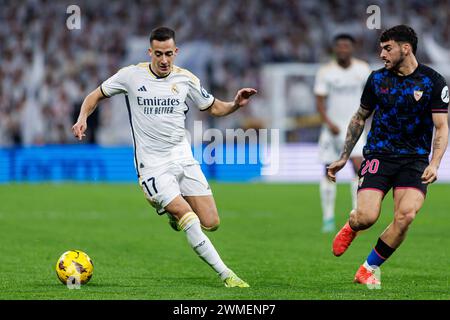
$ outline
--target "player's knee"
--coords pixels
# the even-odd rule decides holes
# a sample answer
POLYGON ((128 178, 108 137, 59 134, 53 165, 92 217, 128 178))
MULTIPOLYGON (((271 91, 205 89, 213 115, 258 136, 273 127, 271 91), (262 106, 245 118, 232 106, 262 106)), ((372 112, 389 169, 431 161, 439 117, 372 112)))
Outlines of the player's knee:
POLYGON ((398 228, 402 231, 406 231, 411 223, 414 221, 416 215, 416 211, 412 208, 401 208, 395 213, 394 218, 394 222, 398 228))
POLYGON ((359 230, 363 230, 368 228, 373 225, 376 221, 378 216, 377 212, 368 208, 358 208, 354 210, 353 209, 350 215, 350 226, 355 229, 359 230))
POLYGON ((215 231, 219 228, 220 224, 220 218, 217 216, 210 218, 205 221, 203 221, 201 225, 203 230, 213 232, 211 231, 215 231))
POLYGON ((193 211, 191 207, 187 204, 181 202, 179 203, 172 203, 165 207, 165 210, 173 216, 180 220, 186 213, 191 212, 193 211))

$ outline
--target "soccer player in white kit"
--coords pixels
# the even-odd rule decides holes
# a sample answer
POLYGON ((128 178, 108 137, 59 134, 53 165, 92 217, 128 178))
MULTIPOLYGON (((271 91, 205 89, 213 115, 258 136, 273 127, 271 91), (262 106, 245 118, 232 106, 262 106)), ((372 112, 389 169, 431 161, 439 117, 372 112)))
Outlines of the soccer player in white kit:
POLYGON ((215 202, 209 185, 197 162, 193 157, 190 145, 185 136, 185 115, 190 105, 215 116, 225 116, 248 104, 250 97, 256 93, 256 89, 248 88, 240 89, 232 102, 224 102, 215 98, 203 89, 198 78, 188 71, 173 65, 178 49, 175 44, 175 31, 165 27, 160 27, 153 30, 150 37, 150 47, 148 51, 151 62, 137 64, 120 69, 117 73, 105 81, 85 98, 77 121, 72 128, 74 135, 81 141, 87 128, 87 118, 95 109, 99 101, 117 94, 124 94, 133 136, 135 165, 141 187, 149 203, 156 208, 158 214, 167 213, 172 227, 185 232, 189 244, 200 257, 214 269, 227 287, 247 287, 250 286, 225 265, 211 242, 202 230, 214 231, 219 226, 219 218, 215 202))
MULTIPOLYGON (((334 212, 336 193, 336 184, 327 179, 327 166, 340 157, 344 144, 346 131, 349 120, 359 106, 361 94, 366 80, 371 71, 368 64, 361 60, 352 57, 353 51, 354 38, 347 34, 338 34, 333 41, 333 51, 336 58, 319 68, 315 81, 314 90, 316 101, 317 109, 321 116, 323 124, 319 141, 319 159, 325 166, 324 175, 320 182, 320 190, 323 218, 322 232, 333 232, 335 228, 334 217, 334 212)), ((356 208, 356 195, 358 184, 358 173, 362 160, 362 150, 366 141, 366 135, 363 134, 354 148, 350 158, 355 172, 355 176, 351 183, 352 205, 356 208)))

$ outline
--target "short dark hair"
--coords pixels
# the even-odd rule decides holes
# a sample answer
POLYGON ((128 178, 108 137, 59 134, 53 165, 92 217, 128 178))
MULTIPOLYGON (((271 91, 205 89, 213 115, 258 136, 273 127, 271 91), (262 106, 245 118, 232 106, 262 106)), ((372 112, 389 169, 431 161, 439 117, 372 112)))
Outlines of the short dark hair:
POLYGON ((175 31, 167 27, 157 27, 151 31, 150 38, 150 45, 153 40, 161 41, 165 41, 171 39, 173 39, 175 42, 175 31))
POLYGON ((409 43, 412 47, 414 55, 417 49, 417 45, 418 41, 416 32, 410 27, 406 25, 398 25, 383 31, 380 37, 380 42, 384 42, 392 40, 398 42, 404 42, 409 43))
POLYGON ((333 41, 334 45, 335 44, 340 40, 348 40, 354 44, 356 43, 355 39, 352 35, 345 33, 341 33, 334 36, 333 41))

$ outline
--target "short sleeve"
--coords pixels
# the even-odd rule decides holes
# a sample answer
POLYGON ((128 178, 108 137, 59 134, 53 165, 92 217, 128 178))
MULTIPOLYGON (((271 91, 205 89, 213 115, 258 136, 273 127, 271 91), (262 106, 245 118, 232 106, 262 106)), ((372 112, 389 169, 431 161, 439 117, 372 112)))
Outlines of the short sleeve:
POLYGON ((121 69, 115 74, 106 80, 100 85, 100 89, 102 93, 105 97, 109 97, 122 93, 126 93, 128 92, 126 82, 127 84, 128 72, 130 67, 126 67, 121 69))
POLYGON ((371 72, 365 84, 361 98, 361 99, 360 103, 362 108, 366 109, 371 111, 374 110, 377 99, 377 98, 374 91, 373 84, 373 76, 374 72, 371 72))
POLYGON ((186 102, 189 106, 196 107, 201 111, 204 111, 208 109, 213 105, 215 98, 210 94, 202 87, 199 79, 195 77, 191 77, 189 81, 189 86, 188 93, 186 98, 186 102))
POLYGON ((449 89, 444 78, 440 75, 436 80, 434 84, 430 104, 432 113, 448 113, 449 99, 449 89))
POLYGON ((327 96, 329 92, 328 85, 326 79, 326 75, 325 68, 321 67, 317 73, 315 80, 314 89, 314 94, 320 96, 327 96))
MULTIPOLYGON (((363 79, 367 79, 370 75, 372 72, 372 70, 368 64, 365 64, 364 68, 362 70, 362 75, 363 79)), ((367 80, 366 81, 367 83, 367 80)))

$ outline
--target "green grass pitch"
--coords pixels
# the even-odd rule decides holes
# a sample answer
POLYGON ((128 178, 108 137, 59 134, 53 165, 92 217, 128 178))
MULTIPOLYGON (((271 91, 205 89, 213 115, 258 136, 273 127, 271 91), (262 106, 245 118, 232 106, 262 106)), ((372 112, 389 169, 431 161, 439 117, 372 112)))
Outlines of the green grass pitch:
MULTIPOLYGON (((182 232, 175 232, 169 227, 166 217, 159 217, 145 200, 138 186, 134 184, 111 185, 95 184, 14 184, 0 186, 0 234, 1 240, 0 299, 258 299, 450 299, 450 202, 447 197, 450 193, 450 185, 438 184, 431 186, 425 204, 411 228, 405 242, 382 268, 382 290, 373 290, 352 283, 354 274, 392 218, 392 192, 386 196, 381 217, 374 227, 360 235, 342 257, 336 259, 331 252, 331 245, 334 234, 321 234, 321 216, 318 186, 306 184, 212 184, 221 219, 221 226, 217 232, 208 234, 226 264, 251 285, 249 289, 225 288, 212 269, 200 260, 188 245, 182 232), (95 270, 91 282, 77 290, 69 290, 57 280, 54 268, 59 256, 68 249, 79 249, 88 253, 94 262, 95 270)), ((349 186, 341 183, 338 188, 337 206, 337 225, 342 226, 350 211, 349 186)))

